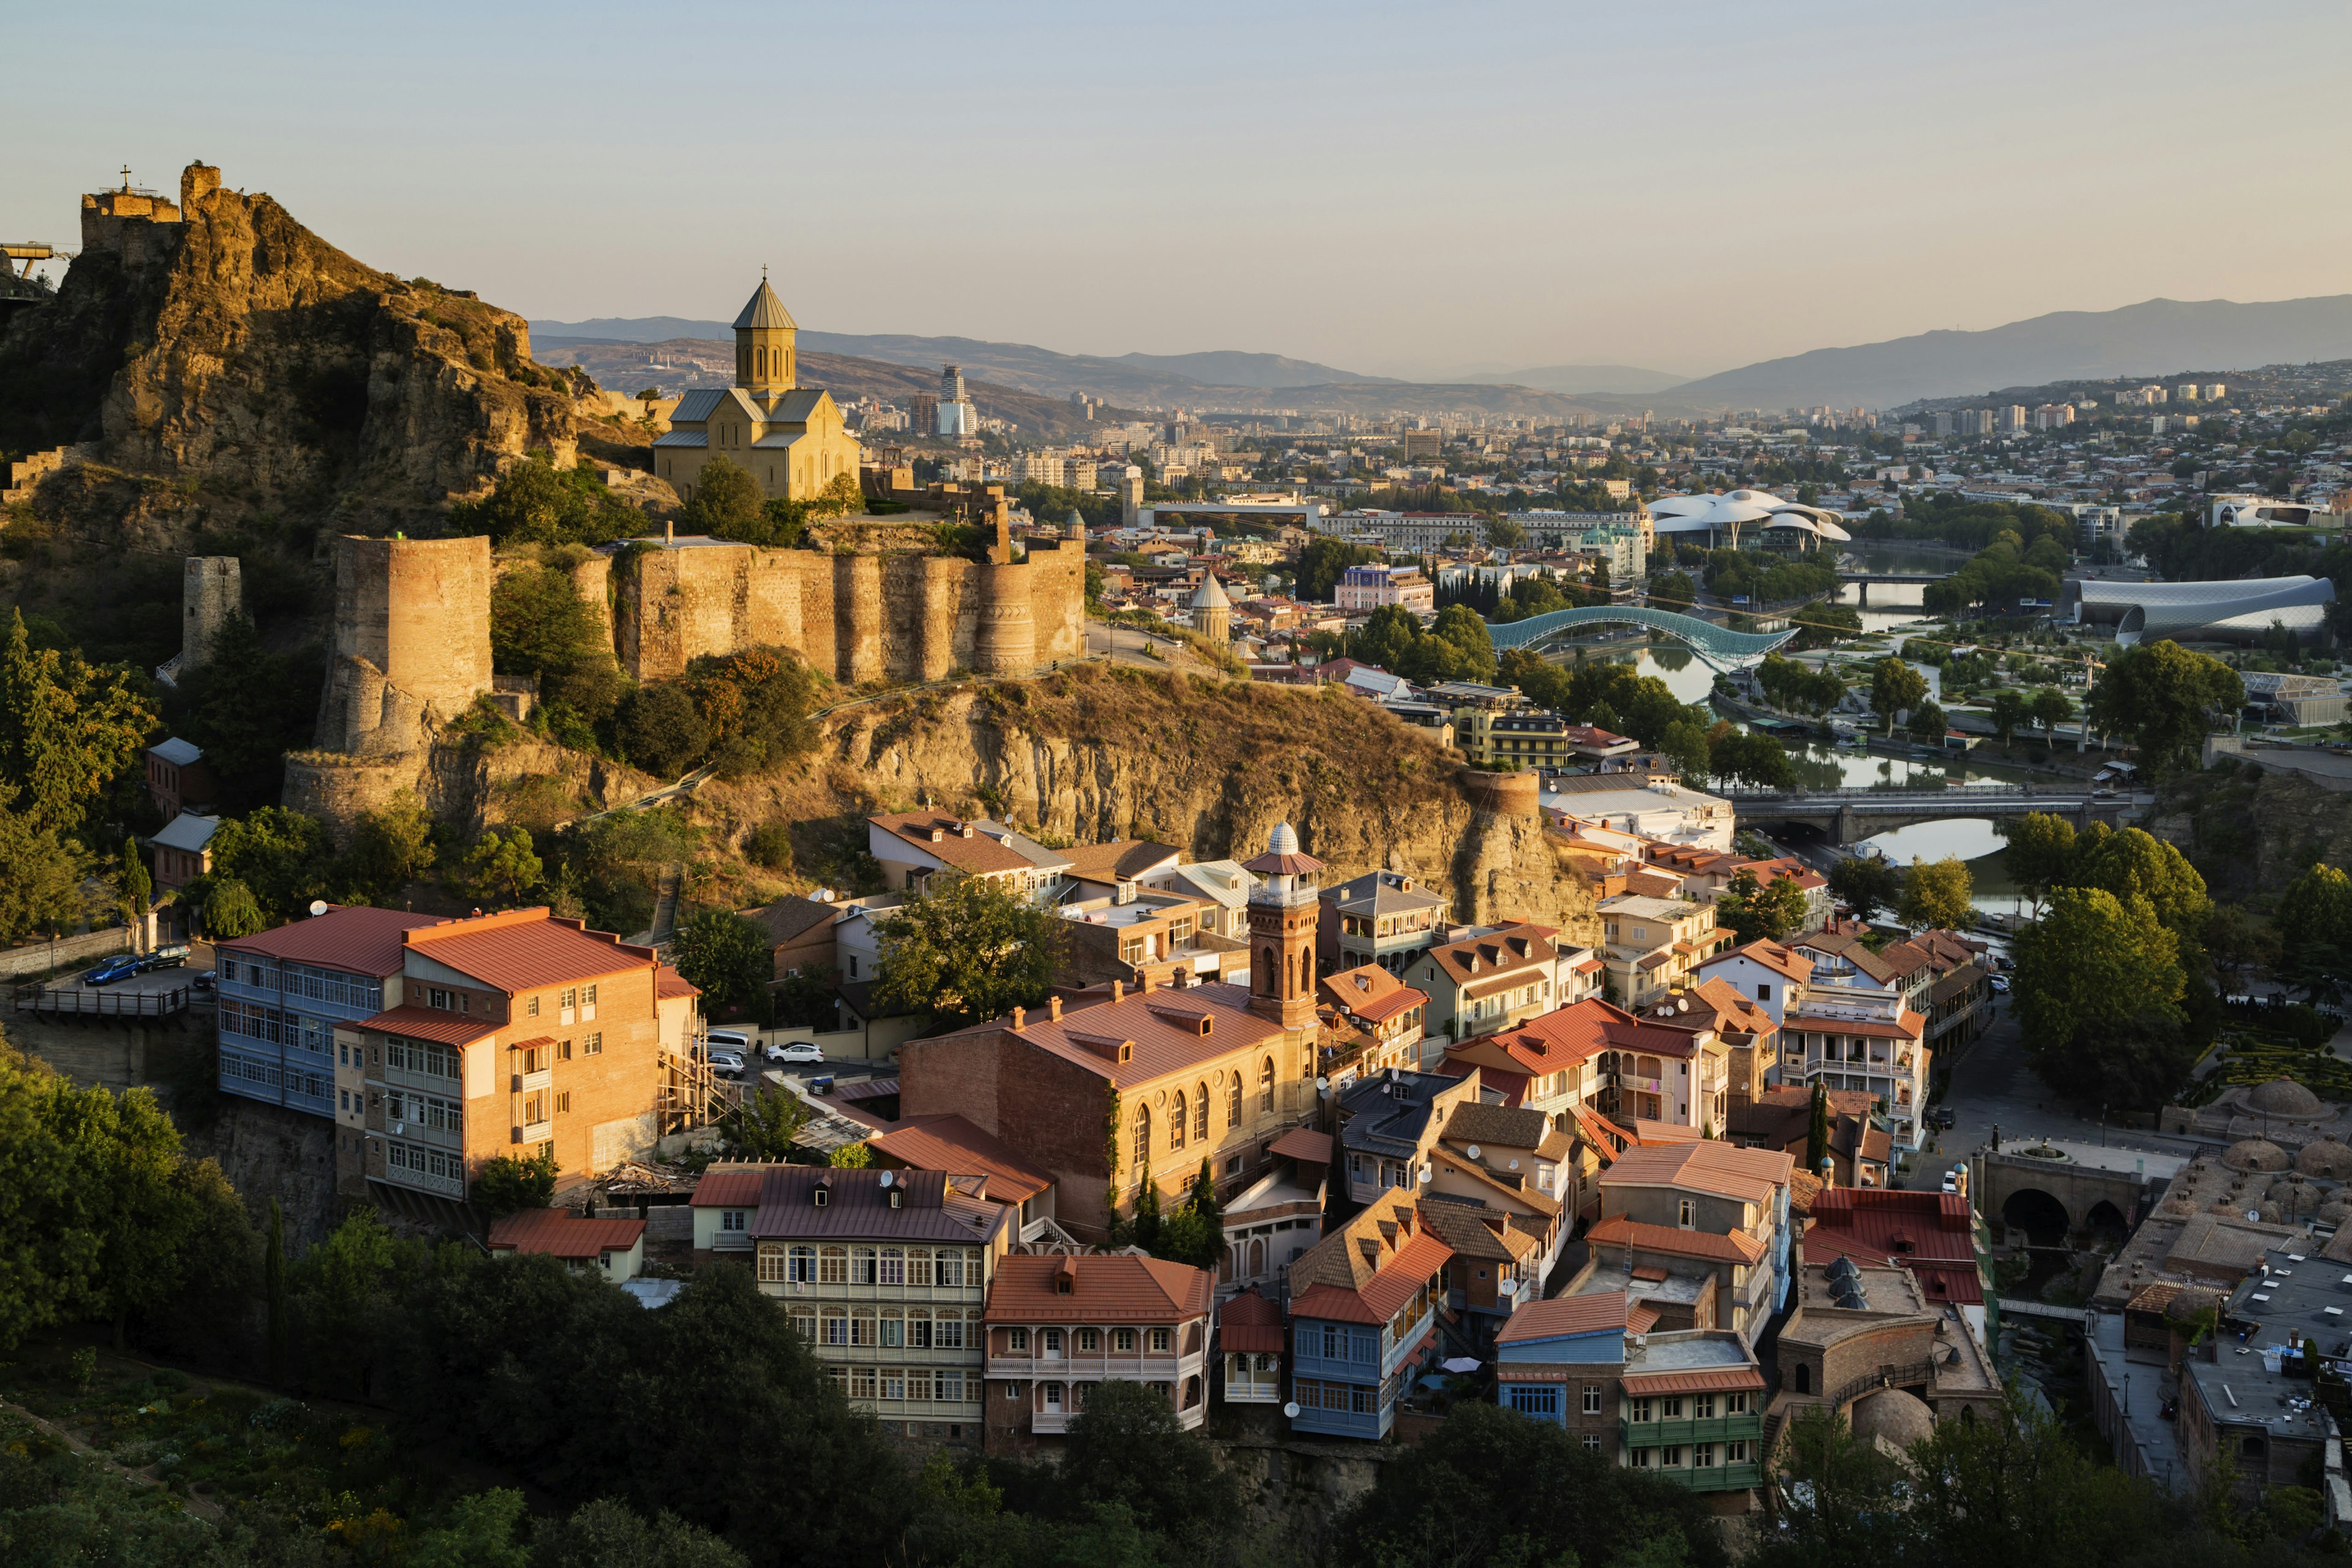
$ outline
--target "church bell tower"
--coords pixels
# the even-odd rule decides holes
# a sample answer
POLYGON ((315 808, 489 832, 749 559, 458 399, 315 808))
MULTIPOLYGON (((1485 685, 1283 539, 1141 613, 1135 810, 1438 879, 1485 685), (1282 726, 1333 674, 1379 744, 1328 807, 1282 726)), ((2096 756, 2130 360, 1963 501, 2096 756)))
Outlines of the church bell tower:
POLYGON ((736 344, 736 384, 757 398, 771 399, 796 389, 796 323, 768 283, 764 268, 761 285, 733 323, 736 344))
POLYGON ((1266 852, 1245 863, 1244 868, 1261 879, 1248 896, 1247 913, 1251 949, 1251 1008, 1288 1030, 1311 1029, 1317 1021, 1315 953, 1319 902, 1316 879, 1323 863, 1299 852, 1297 833, 1285 822, 1272 830, 1266 852))

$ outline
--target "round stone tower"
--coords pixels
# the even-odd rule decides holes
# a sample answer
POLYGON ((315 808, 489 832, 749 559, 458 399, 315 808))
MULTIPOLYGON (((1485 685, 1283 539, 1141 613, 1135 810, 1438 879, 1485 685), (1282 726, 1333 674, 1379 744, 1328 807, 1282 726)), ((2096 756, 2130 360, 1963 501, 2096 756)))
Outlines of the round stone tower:
POLYGON ((231 618, 242 613, 240 563, 236 556, 186 557, 184 566, 183 647, 176 668, 184 673, 208 662, 222 629, 231 618))
POLYGON ((978 565, 979 617, 974 638, 973 667, 978 674, 1026 675, 1034 670, 1036 661, 1036 625, 1031 593, 1031 566, 993 562, 978 565))
POLYGON ((1202 583, 1190 601, 1192 627, 1215 648, 1223 649, 1231 641, 1231 604, 1213 571, 1204 571, 1202 583))
POLYGON ((437 540, 383 539, 345 536, 337 542, 335 615, 327 685, 322 696, 317 741, 320 750, 366 755, 390 755, 420 750, 433 729, 466 711, 478 694, 492 689, 488 603, 494 574, 486 536, 437 540))

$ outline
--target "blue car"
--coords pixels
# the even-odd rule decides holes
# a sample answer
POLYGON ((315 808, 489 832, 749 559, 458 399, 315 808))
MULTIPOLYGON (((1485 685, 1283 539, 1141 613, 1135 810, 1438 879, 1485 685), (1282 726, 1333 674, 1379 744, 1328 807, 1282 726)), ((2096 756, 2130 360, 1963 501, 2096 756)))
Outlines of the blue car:
POLYGON ((121 954, 108 960, 83 973, 82 984, 94 986, 102 986, 136 975, 142 967, 142 960, 137 954, 121 954))

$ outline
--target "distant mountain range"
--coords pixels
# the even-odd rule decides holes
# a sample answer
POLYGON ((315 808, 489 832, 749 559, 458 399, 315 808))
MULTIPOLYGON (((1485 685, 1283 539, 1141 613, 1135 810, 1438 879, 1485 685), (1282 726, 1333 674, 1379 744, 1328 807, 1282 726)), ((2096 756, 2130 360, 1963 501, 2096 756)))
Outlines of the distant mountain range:
POLYGON ((1470 374, 1458 378, 1463 382, 1487 384, 1519 385, 1566 395, 1608 394, 1638 395, 1656 393, 1680 385, 1689 379, 1684 375, 1637 367, 1610 364, 1565 364, 1532 368, 1496 374, 1470 374))
POLYGON ((1819 350, 1753 364, 1674 386, 1664 400, 1696 409, 1764 408, 1812 405, 1892 407, 1927 397, 1963 396, 1995 388, 2065 381, 2168 375, 2192 369, 2221 370, 2352 357, 2352 294, 2268 302, 2149 300, 2104 312, 2062 311, 1977 331, 1939 331, 1859 346, 1819 350))

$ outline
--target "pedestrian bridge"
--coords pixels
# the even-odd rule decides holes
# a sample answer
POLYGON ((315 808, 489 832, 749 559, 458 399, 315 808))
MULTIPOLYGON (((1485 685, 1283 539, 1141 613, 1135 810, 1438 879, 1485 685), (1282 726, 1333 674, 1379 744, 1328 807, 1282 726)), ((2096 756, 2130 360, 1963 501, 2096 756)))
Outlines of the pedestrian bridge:
POLYGON ((1608 605, 1555 611, 1512 623, 1488 624, 1489 634, 1495 649, 1533 648, 1557 639, 1571 637, 1588 627, 1613 625, 1638 626, 1681 642, 1716 668, 1755 663, 1796 636, 1795 628, 1769 634, 1740 633, 1697 617, 1643 606, 1608 605))
POLYGON ((1737 824, 1796 823, 1817 826, 1837 845, 1852 844, 1899 827, 1923 822, 1965 818, 2009 818, 2037 812, 2065 816, 2081 830, 2098 819, 2113 824, 2129 811, 2152 804, 2153 796, 2022 785, 1951 787, 1936 790, 1856 788, 1790 791, 1729 791, 1737 824))

